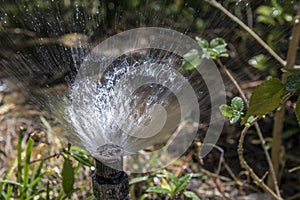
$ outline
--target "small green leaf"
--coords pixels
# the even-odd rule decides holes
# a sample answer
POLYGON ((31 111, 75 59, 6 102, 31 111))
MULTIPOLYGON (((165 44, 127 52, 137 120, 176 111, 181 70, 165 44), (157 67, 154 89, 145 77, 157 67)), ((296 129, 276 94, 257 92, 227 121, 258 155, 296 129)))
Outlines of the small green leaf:
POLYGON ((220 38, 218 37, 211 40, 210 45, 210 54, 212 59, 217 59, 219 57, 227 57, 230 55, 228 55, 226 47, 227 47, 227 44, 223 38, 220 38))
POLYGON ((188 70, 192 70, 196 68, 197 66, 201 64, 202 60, 202 59, 199 54, 198 50, 194 49, 190 50, 189 52, 184 55, 183 56, 184 59, 182 65, 183 69, 188 70))
POLYGON ((285 88, 286 90, 286 91, 290 92, 294 92, 300 88, 300 76, 298 75, 290 75, 292 76, 288 76, 285 88))
POLYGON ((273 110, 278 107, 281 101, 281 96, 283 92, 284 88, 284 84, 277 78, 273 78, 271 79, 266 81, 260 85, 256 87, 251 96, 249 104, 249 108, 246 115, 245 119, 246 121, 248 117, 252 115, 258 115, 260 116, 265 115, 273 110))
POLYGON ((234 123, 238 122, 238 121, 240 117, 240 115, 235 115, 229 119, 230 124, 234 124, 234 123))
POLYGON ((190 191, 185 191, 183 194, 188 198, 192 199, 193 200, 200 200, 200 199, 194 192, 190 191))
POLYGON ((300 125, 300 97, 299 95, 296 103, 296 110, 295 111, 298 123, 299 127, 300 125))
POLYGON ((71 151, 68 153, 80 163, 84 165, 89 167, 93 166, 93 163, 88 159, 87 155, 83 155, 80 153, 75 151, 71 151))
POLYGON ((222 115, 228 118, 231 118, 233 116, 233 112, 232 107, 225 104, 222 104, 219 108, 220 111, 222 115))
POLYGON ((201 48, 209 48, 209 45, 208 41, 204 39, 199 37, 195 37, 195 38, 197 42, 201 48))
POLYGON ((240 111, 240 112, 243 111, 244 107, 244 103, 242 99, 239 97, 234 97, 231 101, 231 106, 233 110, 240 111))
POLYGON ((189 174, 185 175, 186 176, 180 178, 179 181, 179 182, 176 186, 174 193, 176 194, 184 190, 186 186, 189 182, 191 179, 193 175, 194 174, 189 174))
POLYGON ((162 178, 161 181, 161 187, 170 190, 168 191, 172 191, 170 184, 167 182, 165 178, 162 178))
POLYGON ((218 49, 226 48, 227 44, 223 38, 218 37, 213 39, 212 39, 210 43, 210 48, 220 48, 218 49))
POLYGON ((272 12, 272 8, 269 6, 263 6, 265 5, 261 6, 257 9, 257 14, 265 15, 266 16, 270 16, 272 12))
POLYGON ((63 189, 66 194, 68 194, 73 190, 74 180, 74 168, 72 166, 71 161, 67 158, 66 157, 63 165, 62 174, 62 183, 63 189))
POLYGON ((164 172, 167 176, 167 178, 169 178, 171 182, 173 182, 176 186, 178 184, 179 180, 180 179, 176 177, 173 173, 166 170, 164 170, 164 172))
POLYGON ((132 178, 129 182, 129 185, 134 184, 148 180, 149 176, 143 176, 141 177, 132 178))
POLYGON ((157 187, 150 187, 145 191, 148 192, 162 194, 170 194, 171 192, 171 191, 165 188, 157 187))
POLYGON ((267 64, 269 60, 269 59, 266 55, 262 54, 258 54, 260 55, 257 55, 253 57, 248 61, 249 65, 250 65, 257 69, 261 70, 265 70, 268 66, 268 64, 267 64))

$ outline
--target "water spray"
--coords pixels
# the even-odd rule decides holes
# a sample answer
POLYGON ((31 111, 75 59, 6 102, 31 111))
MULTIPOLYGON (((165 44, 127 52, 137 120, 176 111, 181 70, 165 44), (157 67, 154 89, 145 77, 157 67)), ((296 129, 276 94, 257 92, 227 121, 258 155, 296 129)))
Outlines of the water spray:
MULTIPOLYGON (((123 32, 104 41, 93 49, 81 65, 75 80, 71 85, 69 94, 65 101, 59 101, 57 112, 68 130, 63 137, 71 143, 87 150, 95 159, 95 172, 92 178, 94 195, 96 199, 102 200, 107 199, 129 199, 129 188, 127 172, 136 173, 153 171, 165 167, 180 157, 192 143, 196 135, 199 126, 200 116, 199 92, 188 79, 194 76, 185 77, 182 67, 174 61, 185 57, 186 61, 193 64, 195 58, 186 56, 190 51, 197 52, 201 60, 200 64, 193 67, 202 77, 201 81, 205 82, 209 95, 204 95, 211 104, 210 124, 203 143, 216 143, 223 127, 224 117, 218 113, 218 107, 226 102, 224 86, 219 72, 213 62, 201 57, 202 51, 198 44, 192 39, 178 32, 162 28, 140 28, 123 32), (143 149, 158 144, 163 147, 152 152, 145 153, 143 149), (151 165, 145 164, 153 156, 157 157, 151 165), (149 49, 157 50, 161 53, 150 54, 149 49), (145 59, 133 59, 136 53, 145 59), (136 162, 141 162, 143 167, 137 167, 136 162)), ((204 144, 200 155, 203 157, 213 148, 204 144)))

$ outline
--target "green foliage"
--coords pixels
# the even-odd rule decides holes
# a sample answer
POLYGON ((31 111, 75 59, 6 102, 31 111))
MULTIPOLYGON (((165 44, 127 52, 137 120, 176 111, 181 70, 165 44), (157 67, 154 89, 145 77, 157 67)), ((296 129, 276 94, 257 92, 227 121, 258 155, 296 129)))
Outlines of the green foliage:
POLYGON ((299 88, 300 90, 300 75, 290 75, 289 77, 288 75, 287 81, 285 85, 285 90, 288 92, 294 92, 298 90, 299 88))
POLYGON ((90 167, 94 165, 92 159, 92 158, 87 151, 80 148, 76 146, 71 146, 71 148, 69 150, 65 151, 65 153, 71 156, 80 163, 85 166, 86 166, 90 167))
POLYGON ((182 65, 183 69, 188 70, 192 70, 197 67, 197 66, 201 64, 202 60, 202 59, 198 51, 199 50, 193 49, 191 50, 183 56, 183 61, 182 65))
POLYGON ((255 89, 252 94, 250 99, 249 106, 245 119, 246 119, 252 115, 257 115, 261 116, 266 114, 272 111, 279 106, 284 89, 284 84, 277 78, 273 78, 271 79, 266 81, 257 87, 255 89))
POLYGON ((223 38, 218 38, 220 37, 215 38, 208 43, 208 41, 202 38, 197 37, 195 38, 200 47, 202 48, 203 52, 202 58, 206 58, 217 59, 221 57, 228 57, 227 48, 226 50, 227 44, 223 38))
POLYGON ((184 193, 183 193, 186 197, 191 199, 192 200, 200 200, 200 199, 194 192, 188 191, 184 191, 184 193))
POLYGON ((257 55, 251 58, 248 62, 249 64, 255 68, 259 69, 260 70, 264 70, 268 67, 268 63, 267 65, 269 59, 266 55, 262 54, 258 54, 260 55, 257 55))
POLYGON ((150 177, 148 176, 149 175, 140 177, 132 178, 129 182, 130 186, 132 184, 140 183, 138 182, 143 182, 149 180, 150 177))
POLYGON ((168 195, 170 198, 174 198, 179 195, 182 194, 187 197, 189 198, 196 199, 197 195, 191 191, 187 192, 186 189, 187 184, 188 184, 193 176, 193 174, 188 174, 184 176, 180 177, 177 177, 172 173, 166 170, 163 171, 165 172, 161 175, 157 174, 156 177, 158 177, 160 181, 160 186, 152 186, 147 189, 146 192, 153 193, 168 195))
POLYGON ((240 97, 236 97, 231 100, 231 105, 222 104, 219 108, 219 109, 223 116, 229 118, 231 124, 233 124, 237 122, 244 113, 243 114, 244 105, 243 101, 240 97))
POLYGON ((294 75, 300 75, 300 68, 296 68, 292 69, 282 68, 281 71, 284 72, 288 72, 294 75))
POLYGON ((197 37, 195 38, 197 42, 202 49, 202 54, 199 53, 198 50, 194 49, 191 50, 183 56, 183 61, 182 65, 183 69, 188 70, 192 70, 201 64, 202 60, 205 58, 211 59, 215 59, 215 60, 221 57, 228 57, 227 48, 226 50, 227 44, 224 39, 220 38, 219 37, 215 38, 208 43, 208 41, 202 38, 198 37, 197 37))
POLYGON ((41 173, 41 169, 44 163, 45 162, 40 162, 34 170, 30 170, 30 165, 31 167, 30 161, 31 153, 34 142, 31 138, 29 138, 25 152, 24 162, 22 162, 22 143, 23 129, 20 129, 19 134, 18 142, 17 163, 17 181, 9 180, 8 175, 13 171, 13 166, 7 171, 5 175, 0 181, 0 199, 10 199, 13 194, 15 198, 22 200, 27 200, 32 199, 36 196, 46 191, 42 188, 44 187, 40 187, 39 183, 41 183, 42 178, 51 173, 51 170, 41 173), (17 192, 12 193, 13 190, 17 192))
POLYGON ((69 193, 73 190, 74 180, 74 170, 72 166, 72 164, 69 158, 65 157, 65 160, 63 165, 62 174, 62 183, 63 189, 66 194, 71 194, 69 193))
MULTIPOLYGON (((46 190, 43 182, 48 175, 52 173, 52 169, 42 170, 45 164, 45 160, 33 163, 30 161, 32 149, 33 149, 34 140, 30 138, 29 139, 26 146, 24 160, 22 160, 22 141, 24 129, 20 129, 17 147, 18 150, 16 159, 17 163, 16 169, 17 169, 16 175, 17 181, 8 179, 10 173, 11 175, 15 167, 13 165, 0 180, 0 199, 11 199, 11 198, 23 200, 29 200, 37 197, 38 195, 40 200, 46 199, 50 199, 50 191, 53 190, 53 186, 50 186, 48 181, 46 190), (47 198, 42 197, 43 193, 47 198)), ((55 199, 58 200, 69 198, 73 193, 77 191, 85 188, 85 186, 81 186, 74 188, 75 175, 81 163, 86 166, 91 166, 92 164, 91 159, 86 151, 81 149, 78 147, 72 146, 69 150, 65 150, 63 154, 65 159, 63 166, 62 173, 62 189, 59 194, 55 199), (76 168, 73 168, 70 158, 72 157, 79 162, 76 168)))
POLYGON ((272 0, 270 6, 263 5, 258 8, 257 11, 258 16, 257 21, 263 23, 274 26, 278 24, 282 25, 283 24, 286 22, 291 22, 293 18, 292 15, 286 12, 288 10, 284 10, 282 6, 278 4, 276 0, 272 0))

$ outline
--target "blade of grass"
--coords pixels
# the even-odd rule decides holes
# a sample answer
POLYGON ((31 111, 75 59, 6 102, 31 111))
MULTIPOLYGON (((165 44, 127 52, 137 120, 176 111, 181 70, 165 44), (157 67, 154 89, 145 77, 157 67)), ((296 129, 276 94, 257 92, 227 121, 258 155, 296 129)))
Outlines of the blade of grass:
POLYGON ((45 192, 45 190, 42 190, 38 191, 38 192, 33 194, 24 200, 30 200, 36 198, 34 197, 39 197, 41 193, 45 192))
POLYGON ((50 200, 50 184, 48 180, 47 185, 47 189, 46 196, 46 200, 50 200))
POLYGON ((25 187, 23 185, 15 181, 11 180, 0 180, 0 183, 11 184, 16 185, 21 187, 25 187))
POLYGON ((13 187, 11 186, 13 185, 9 185, 7 190, 6 199, 7 200, 9 200, 12 192, 13 187))
POLYGON ((22 193, 22 195, 21 196, 26 199, 26 192, 28 188, 27 187, 29 180, 28 182, 29 172, 30 160, 32 148, 34 141, 30 138, 28 141, 27 147, 26 150, 24 166, 24 187, 22 193))
MULTIPOLYGON (((22 156, 21 158, 22 150, 22 136, 24 131, 25 130, 21 127, 19 131, 18 137, 17 156, 17 179, 20 184, 24 183, 22 181, 22 156)), ((21 193, 22 189, 20 185, 19 187, 19 191, 21 195, 21 193)), ((22 198, 20 199, 22 200, 22 198)))

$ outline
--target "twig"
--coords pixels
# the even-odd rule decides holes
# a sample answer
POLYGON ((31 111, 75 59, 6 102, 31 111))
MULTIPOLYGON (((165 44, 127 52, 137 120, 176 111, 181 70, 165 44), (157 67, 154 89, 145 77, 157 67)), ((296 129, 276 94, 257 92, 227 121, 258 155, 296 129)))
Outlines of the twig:
MULTIPOLYGON (((274 167, 277 178, 279 176, 280 158, 281 145, 282 139, 283 123, 284 119, 286 107, 284 103, 280 108, 275 114, 273 130, 272 155, 272 160, 274 167)), ((300 3, 298 8, 297 15, 295 18, 294 25, 291 37, 292 37, 291 42, 290 40, 289 47, 287 57, 287 62, 285 68, 290 69, 294 68, 297 52, 299 42, 300 32, 300 3)), ((284 72, 281 79, 283 83, 286 83, 289 74, 284 72)), ((274 185, 272 185, 272 181, 270 176, 267 183, 272 187, 270 188, 274 188, 274 185)))
POLYGON ((271 48, 250 28, 245 24, 238 18, 232 14, 225 8, 219 3, 215 0, 206 0, 207 2, 221 11, 226 15, 232 20, 238 24, 247 32, 266 50, 283 66, 287 65, 286 64, 286 61, 285 61, 271 48))
POLYGON ((225 72, 232 82, 240 94, 244 102, 246 103, 246 104, 248 108, 248 100, 245 95, 244 93, 235 79, 227 68, 221 61, 222 60, 218 59, 216 60, 219 65, 224 72, 225 72))
MULTIPOLYGON (((250 175, 257 184, 265 191, 270 194, 273 198, 277 200, 281 200, 282 198, 273 192, 273 190, 268 187, 263 181, 263 180, 259 178, 250 166, 248 165, 243 156, 243 146, 245 137, 250 126, 245 126, 245 127, 242 132, 239 140, 238 149, 238 154, 241 166, 245 169, 250 173, 250 175)), ((256 117, 255 121, 259 118, 257 117, 256 117)))
POLYGON ((31 161, 30 160, 30 164, 41 161, 44 161, 50 159, 54 157, 60 156, 62 154, 60 153, 55 153, 55 154, 42 158, 31 161))
MULTIPOLYGON (((270 172, 270 176, 272 177, 273 184, 277 195, 280 196, 280 192, 278 184, 277 178, 273 164, 269 153, 267 148, 266 147, 266 142, 264 138, 261 130, 258 123, 256 122, 254 123, 257 134, 261 142, 262 147, 269 167, 270 172)), ((220 60, 221 59, 217 59, 217 61, 218 63, 228 76, 235 86, 239 92, 241 96, 247 107, 247 108, 249 107, 248 100, 239 85, 230 72, 227 68, 220 60)))
POLYGON ((292 173, 298 170, 300 170, 300 166, 299 166, 292 168, 287 171, 290 173, 292 173))

